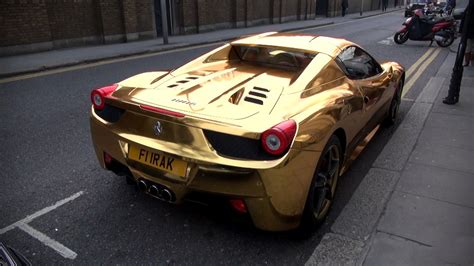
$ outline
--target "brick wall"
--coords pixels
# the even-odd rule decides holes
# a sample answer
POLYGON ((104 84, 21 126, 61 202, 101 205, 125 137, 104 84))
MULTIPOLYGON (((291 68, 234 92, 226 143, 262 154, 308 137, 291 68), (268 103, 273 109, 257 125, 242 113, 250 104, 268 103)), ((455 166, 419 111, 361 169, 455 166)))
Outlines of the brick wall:
POLYGON ((154 37, 154 23, 153 0, 0 0, 0 55, 6 55, 80 45, 116 42, 133 40, 143 38, 154 37))
POLYGON ((259 21, 256 23, 260 24, 262 20, 267 22, 265 23, 270 23, 270 11, 271 5, 270 7, 271 1, 269 0, 260 0, 256 1, 247 1, 248 5, 248 20, 251 21, 259 21))
POLYGON ((195 27, 200 23, 196 20, 198 19, 196 11, 198 8, 198 1, 196 0, 181 0, 180 5, 178 8, 181 9, 183 16, 181 23, 182 23, 182 27, 186 28, 190 28, 195 27))
POLYGON ((193 33, 232 27, 244 27, 262 24, 277 23, 295 20, 314 19, 315 13, 316 0, 176 0, 177 14, 182 14, 182 18, 174 20, 178 24, 175 28, 175 34, 182 34, 193 33))
POLYGON ((137 0, 136 3, 136 7, 137 27, 137 31, 140 32, 152 31, 154 30, 153 23, 154 25, 153 17, 154 15, 152 9, 153 5, 153 1, 151 0, 137 0))
POLYGON ((0 46, 8 46, 22 44, 26 44, 48 42, 52 39, 47 10, 46 5, 44 1, 38 1, 34 3, 26 3, 26 1, 2 0, 0 2, 0 46))
MULTIPOLYGON (((57 42, 59 46, 70 46, 70 42, 61 42, 61 40, 72 40, 95 36, 98 36, 100 32, 98 29, 97 25, 99 21, 97 17, 95 2, 91 0, 74 1, 61 0, 63 1, 46 1, 46 7, 51 35, 52 40, 57 42)), ((78 40, 78 44, 92 42, 96 40, 92 38, 90 39, 78 40)))
POLYGON ((102 29, 102 34, 107 36, 108 35, 116 35, 125 32, 124 26, 122 5, 119 1, 111 0, 99 0, 99 5, 98 5, 100 17, 101 21, 100 26, 102 29))

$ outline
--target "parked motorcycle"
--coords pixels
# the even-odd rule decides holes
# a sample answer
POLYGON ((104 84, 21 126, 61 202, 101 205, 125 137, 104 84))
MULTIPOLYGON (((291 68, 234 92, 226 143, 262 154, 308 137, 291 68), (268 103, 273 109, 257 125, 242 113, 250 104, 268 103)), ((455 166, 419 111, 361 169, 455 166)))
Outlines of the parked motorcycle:
POLYGON ((406 20, 403 24, 403 26, 394 36, 395 43, 402 44, 408 40, 421 41, 431 41, 430 46, 434 40, 441 47, 447 47, 451 45, 456 38, 456 21, 450 16, 443 17, 429 16, 425 15, 421 9, 419 9, 414 11, 414 15, 406 20))

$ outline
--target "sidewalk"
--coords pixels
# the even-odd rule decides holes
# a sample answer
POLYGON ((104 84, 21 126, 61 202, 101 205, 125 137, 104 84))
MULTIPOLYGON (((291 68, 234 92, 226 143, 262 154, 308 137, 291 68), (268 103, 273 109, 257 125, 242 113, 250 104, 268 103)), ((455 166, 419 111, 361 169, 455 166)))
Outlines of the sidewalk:
MULTIPOLYGON (((418 118, 413 119, 422 125, 421 132, 417 134, 414 149, 409 152, 406 163, 400 168, 389 159, 390 145, 397 144, 399 150, 402 143, 389 143, 374 165, 400 174, 398 182, 372 237, 364 264, 375 265, 474 265, 474 162, 473 158, 474 144, 472 137, 474 130, 474 67, 464 68, 464 72, 459 103, 451 106, 443 104, 442 100, 447 94, 452 68, 457 54, 450 53, 445 63, 421 93, 410 111, 417 110, 418 118)), ((417 125, 405 125, 394 134, 395 142, 398 132, 417 125)))
MULTIPOLYGON (((161 38, 150 40, 116 44, 92 46, 55 50, 38 53, 28 54, 6 57, 0 57, 0 78, 61 67, 93 62, 109 59, 134 55, 157 52, 191 46, 225 41, 237 38, 243 35, 274 31, 290 31, 316 27, 349 21, 360 18, 359 13, 349 14, 345 17, 321 18, 310 20, 297 21, 279 24, 272 24, 246 28, 229 29, 191 35, 169 36, 169 44, 164 45, 161 38)), ((381 10, 364 12, 362 18, 382 14, 381 10)), ((386 13, 404 10, 404 8, 389 8, 386 13)))
POLYGON ((442 99, 446 96, 456 53, 451 52, 435 76, 431 78, 381 152, 331 227, 330 232, 326 233, 305 265, 474 265, 474 168, 472 136, 474 129, 474 67, 465 68, 463 78, 459 103, 451 106, 442 103, 442 99))

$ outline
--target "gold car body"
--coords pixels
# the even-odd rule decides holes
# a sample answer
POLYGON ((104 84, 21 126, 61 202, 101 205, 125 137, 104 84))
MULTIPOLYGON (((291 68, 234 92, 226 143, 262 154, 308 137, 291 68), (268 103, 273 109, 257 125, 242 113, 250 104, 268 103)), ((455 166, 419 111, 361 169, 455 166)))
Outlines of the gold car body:
POLYGON ((129 169, 135 180, 144 179, 167 187, 175 193, 174 203, 180 203, 193 192, 202 192, 229 198, 244 199, 249 215, 257 228, 272 231, 288 230, 298 227, 305 205, 310 185, 321 153, 330 137, 335 134, 339 137, 343 147, 344 161, 343 169, 347 169, 350 157, 354 150, 385 116, 398 84, 403 79, 404 69, 397 63, 391 62, 382 64, 383 72, 375 77, 359 80, 351 80, 341 70, 334 60, 342 50, 350 46, 358 46, 347 40, 300 34, 266 33, 241 39, 222 46, 198 58, 171 72, 150 72, 137 75, 120 82, 117 90, 105 100, 106 104, 124 110, 119 119, 112 122, 103 120, 92 107, 90 122, 93 143, 100 165, 105 168, 104 151, 129 169), (210 131, 218 137, 231 137, 225 144, 231 151, 240 149, 240 141, 258 143, 262 132, 283 121, 293 119, 297 125, 296 135, 288 151, 281 158, 245 159, 219 152, 209 140, 210 131), (226 54, 231 45, 261 46, 296 50, 315 54, 314 58, 302 72, 294 72, 218 59, 220 54, 226 54), (255 87, 265 89, 261 104, 244 100, 255 87), (166 161, 170 159, 185 163, 173 172, 166 168, 166 161), (138 162, 135 157, 140 156, 158 154, 155 161, 138 162), (153 106, 165 112, 156 112, 142 106, 153 106), (158 121, 159 127, 159 136, 154 130, 158 121), (161 168, 152 166, 159 163, 163 159, 161 168), (208 60, 212 56, 218 60, 208 60))

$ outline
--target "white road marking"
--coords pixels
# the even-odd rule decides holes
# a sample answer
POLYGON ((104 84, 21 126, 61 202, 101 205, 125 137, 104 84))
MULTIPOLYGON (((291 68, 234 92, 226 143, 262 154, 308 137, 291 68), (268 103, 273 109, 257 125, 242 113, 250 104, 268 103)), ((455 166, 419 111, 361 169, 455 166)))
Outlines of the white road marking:
POLYGON ((35 238, 41 242, 45 245, 53 249, 58 253, 65 258, 71 259, 75 259, 77 257, 77 253, 76 253, 63 245, 39 231, 24 223, 20 223, 19 225, 18 223, 18 228, 29 234, 31 236, 35 238))
POLYGON ((38 211, 31 215, 29 215, 23 219, 12 224, 2 229, 0 229, 0 235, 5 233, 13 229, 19 225, 17 224, 23 223, 25 224, 30 222, 34 219, 47 213, 77 198, 83 194, 85 192, 81 191, 80 191, 69 197, 62 200, 58 201, 54 204, 39 211, 38 211))
POLYGON ((77 256, 77 254, 60 243, 50 238, 46 235, 38 231, 27 224, 28 223, 41 216, 77 198, 83 194, 83 191, 80 191, 67 198, 58 201, 54 204, 50 206, 44 208, 10 225, 0 229, 0 235, 5 233, 13 229, 18 228, 22 230, 30 235, 35 238, 39 240, 44 244, 52 248, 62 256, 66 258, 73 259, 77 256))
POLYGON ((385 39, 378 42, 379 44, 388 45, 394 45, 394 43, 392 37, 389 37, 385 39))

